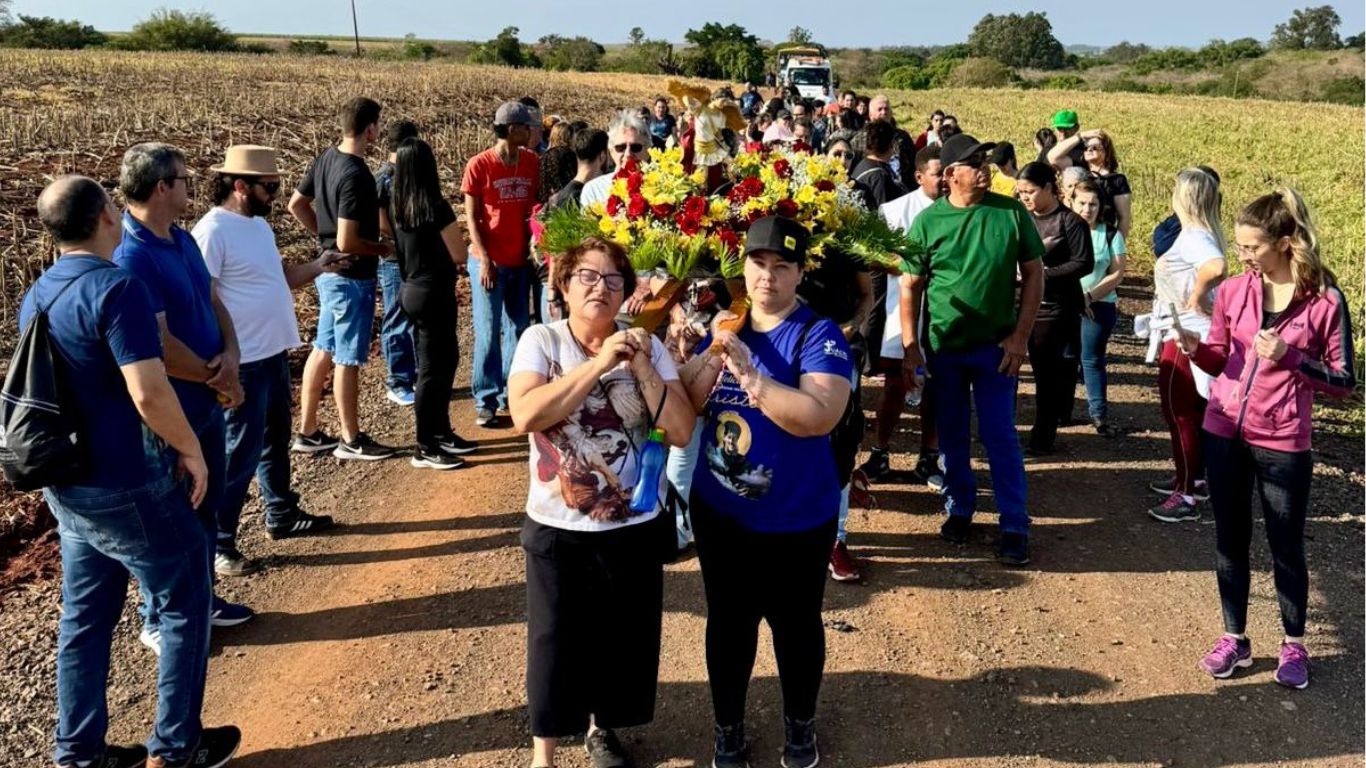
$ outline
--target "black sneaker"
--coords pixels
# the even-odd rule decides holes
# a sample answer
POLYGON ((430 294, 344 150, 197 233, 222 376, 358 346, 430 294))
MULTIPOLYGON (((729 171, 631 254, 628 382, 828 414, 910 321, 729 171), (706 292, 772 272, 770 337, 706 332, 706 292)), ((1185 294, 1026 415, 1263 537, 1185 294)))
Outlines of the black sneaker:
POLYGON ((476 412, 475 422, 477 426, 484 428, 492 428, 497 417, 494 410, 486 408, 478 408, 476 412))
POLYGON ((451 455, 440 450, 430 451, 418 448, 409 462, 412 466, 418 468, 427 468, 439 470, 452 470, 466 466, 466 462, 457 456, 451 455))
POLYGON ((633 764, 613 731, 609 729, 595 728, 589 732, 585 738, 585 750, 596 768, 628 768, 633 764))
POLYGON ((939 463, 937 454, 922 454, 919 458, 916 465, 911 474, 912 479, 916 482, 924 484, 937 491, 941 491, 945 485, 943 474, 939 467, 939 463))
POLYGON ((998 551, 998 561, 1006 566, 1021 567, 1027 565, 1031 562, 1028 551, 1028 540, 1026 534, 1012 533, 1002 533, 998 551))
POLYGON ((478 444, 473 441, 467 440, 452 432, 451 434, 439 440, 437 446, 441 452, 452 455, 459 456, 470 454, 477 450, 478 444))
POLYGON ((968 542, 971 527, 971 519, 965 516, 949 515, 941 527, 940 535, 943 540, 956 544, 963 544, 968 542))
POLYGON ((886 480, 891 473, 889 457, 889 452, 877 448, 873 448, 868 459, 859 467, 865 474, 870 482, 878 482, 886 480))
POLYGON ((397 454, 395 449, 376 442, 365 433, 360 431, 352 441, 339 441, 333 452, 333 456, 339 459, 373 461, 391 458, 397 454))
POLYGON ((1103 437, 1115 437, 1121 435, 1121 431, 1113 427, 1107 422, 1103 420, 1097 420, 1092 422, 1092 426, 1096 434, 1103 437))
POLYGON ((806 720, 798 720, 784 716, 786 738, 781 761, 782 768, 814 768, 819 762, 814 718, 806 720))
POLYGON ((300 536, 307 536, 333 527, 334 521, 332 517, 327 515, 312 515, 302 511, 296 511, 296 513, 288 517, 278 525, 267 525, 267 532, 270 538, 276 540, 300 536))
POLYGON ((258 562, 248 559, 234 548, 227 548, 216 551, 214 565, 215 573, 221 576, 245 576, 261 570, 258 562))
MULTIPOLYGON (((89 768, 141 768, 146 764, 148 753, 145 746, 139 745, 126 747, 113 745, 107 745, 102 756, 89 764, 89 768)), ((69 764, 64 764, 58 768, 69 768, 69 764)))
POLYGON ((715 725, 715 738, 714 757, 711 764, 713 768, 749 768, 746 742, 743 723, 731 726, 715 725))
POLYGON ((317 453, 335 449, 339 443, 338 439, 328 435, 319 429, 309 435, 297 433, 291 448, 292 452, 307 453, 317 453))
POLYGON ((1055 455, 1057 451, 1056 445, 1052 445, 1048 446, 1035 444, 1031 442, 1026 445, 1023 452, 1026 457, 1033 458, 1043 458, 1055 455))
MULTIPOLYGON (((223 726, 203 729, 200 740, 189 761, 177 764, 175 768, 219 768, 229 762, 239 747, 241 740, 241 732, 236 726, 223 726)), ((173 764, 167 763, 168 768, 173 764)))

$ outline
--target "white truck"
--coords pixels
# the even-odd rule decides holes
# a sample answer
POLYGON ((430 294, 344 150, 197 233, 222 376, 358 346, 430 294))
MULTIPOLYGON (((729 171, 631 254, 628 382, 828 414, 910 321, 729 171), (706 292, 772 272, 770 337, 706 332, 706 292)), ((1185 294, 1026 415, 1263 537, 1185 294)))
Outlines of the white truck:
POLYGON ((830 60, 824 47, 814 45, 781 49, 778 53, 778 83, 785 89, 790 86, 795 86, 798 92, 803 98, 824 100, 828 105, 836 99, 836 86, 830 60))

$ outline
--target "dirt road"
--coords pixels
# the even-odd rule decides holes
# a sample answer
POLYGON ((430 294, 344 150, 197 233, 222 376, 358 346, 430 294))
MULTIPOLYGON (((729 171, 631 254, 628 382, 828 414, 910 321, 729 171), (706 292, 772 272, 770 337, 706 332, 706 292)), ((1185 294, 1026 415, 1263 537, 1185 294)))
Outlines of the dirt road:
MULTIPOLYGON (((1010 571, 993 562, 994 514, 981 514, 971 544, 959 548, 937 539, 939 499, 921 486, 878 486, 878 510, 853 513, 850 544, 867 567, 865 584, 828 586, 826 602, 829 657, 819 716, 825 764, 838 766, 1267 765, 1359 766, 1363 749, 1362 462, 1359 442, 1320 437, 1308 550, 1313 571, 1309 634, 1315 666, 1312 687, 1294 693, 1271 683, 1279 628, 1265 542, 1256 542, 1251 614, 1256 665, 1233 681, 1213 682, 1194 667, 1221 628, 1213 574, 1213 524, 1163 526, 1141 514, 1155 500, 1145 485, 1168 470, 1166 435, 1139 347, 1121 339, 1112 371, 1116 421, 1135 430, 1124 438, 1104 439, 1079 426, 1064 431, 1058 457, 1028 465, 1035 564, 1010 571)), ((345 524, 326 537, 275 543, 264 538, 259 515, 248 514, 242 547, 268 565, 261 575, 224 582, 224 592, 259 609, 259 620, 215 635, 205 720, 242 726, 241 768, 368 766, 517 766, 529 763, 524 691, 524 567, 517 536, 525 490, 525 442, 508 431, 475 432, 467 398, 452 405, 463 433, 482 442, 471 468, 447 474, 415 470, 404 461, 341 465, 329 457, 297 463, 307 508, 335 515, 345 524)), ((669 566, 659 704, 654 724, 623 735, 643 766, 701 766, 710 756, 710 708, 703 657, 704 604, 696 559, 669 566)), ((59 595, 50 581, 9 596, 0 620, 4 681, 0 689, 0 765, 42 764, 50 747, 52 646, 59 595)), ((144 738, 154 704, 153 657, 136 643, 136 621, 120 625, 110 697, 114 738, 144 738)), ((755 766, 776 765, 781 742, 780 706, 771 652, 762 652, 749 706, 755 766)), ((383 422, 371 428, 378 438, 405 443, 411 430, 408 412, 380 402, 373 379, 366 390, 383 422)), ((586 766, 583 751, 573 744, 560 765, 586 766)), ((610 638, 604 638, 600 674, 613 674, 610 638)), ((917 425, 908 418, 897 441, 910 445, 917 425)), ((1027 386, 1020 423, 1033 418, 1027 386)), ((870 409, 878 389, 871 380, 864 400, 870 409)), ((914 458, 901 454, 894 465, 908 470, 914 458)))

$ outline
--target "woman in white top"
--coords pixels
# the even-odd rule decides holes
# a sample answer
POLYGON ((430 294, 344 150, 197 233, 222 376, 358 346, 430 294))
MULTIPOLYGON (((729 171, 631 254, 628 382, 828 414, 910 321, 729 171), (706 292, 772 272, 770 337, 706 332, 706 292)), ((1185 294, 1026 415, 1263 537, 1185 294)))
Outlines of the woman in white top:
POLYGON ((1160 343, 1159 388, 1163 415, 1170 429, 1176 473, 1172 483, 1154 482, 1150 489, 1166 498, 1163 503, 1149 510, 1151 516, 1164 522, 1194 521, 1201 517, 1196 502, 1209 497, 1205 488, 1201 430, 1207 398, 1209 377, 1198 369, 1194 369, 1175 341, 1177 328, 1195 332, 1203 341, 1210 329, 1214 289, 1226 276, 1226 243, 1220 219, 1220 198, 1218 182, 1203 170, 1188 167, 1178 174, 1171 204, 1183 228, 1174 245, 1154 263, 1155 296, 1150 325, 1150 349, 1160 343))
POLYGON ((557 739, 587 731, 586 745, 596 764, 622 764, 627 759, 612 729, 643 724, 652 720, 657 680, 662 610, 662 565, 677 553, 672 515, 661 515, 668 486, 661 472, 655 510, 636 514, 630 501, 640 473, 638 462, 651 428, 662 428, 668 445, 688 445, 696 416, 664 344, 639 329, 621 330, 615 320, 624 300, 635 288, 635 275, 622 247, 593 237, 554 260, 553 280, 565 298, 569 319, 530 327, 519 341, 509 376, 510 412, 517 430, 530 435, 530 483, 522 541, 527 556, 528 612, 527 686, 533 744, 532 767, 553 766, 557 739))

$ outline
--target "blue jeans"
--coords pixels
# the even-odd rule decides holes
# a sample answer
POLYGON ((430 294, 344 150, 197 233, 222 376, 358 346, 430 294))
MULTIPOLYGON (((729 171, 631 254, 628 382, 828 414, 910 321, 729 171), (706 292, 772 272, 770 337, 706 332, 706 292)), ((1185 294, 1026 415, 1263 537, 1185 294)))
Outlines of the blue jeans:
POLYGON ((383 311, 381 329, 381 346, 386 360, 387 370, 386 386, 390 389, 413 389, 416 381, 415 344, 412 324, 401 306, 400 297, 402 282, 401 271, 396 261, 381 260, 378 269, 378 280, 382 297, 383 311))
POLYGON ((1105 421, 1108 415, 1107 348, 1108 340, 1117 322, 1117 309, 1114 303, 1097 301, 1090 305, 1095 320, 1083 315, 1081 322, 1081 365, 1087 396, 1089 417, 1094 422, 1105 421))
MULTIPOLYGON (((682 448, 673 447, 669 448, 665 471, 666 476, 686 505, 691 497, 691 487, 699 456, 704 421, 698 418, 689 444, 682 448)), ((685 519, 680 511, 676 516, 676 526, 679 538, 679 548, 682 549, 692 538, 691 521, 685 519)))
POLYGON ((361 367, 368 359, 374 317, 375 281, 351 279, 334 274, 323 274, 314 279, 320 303, 317 333, 312 346, 331 355, 335 364, 350 367, 361 367))
POLYGON ((936 422, 939 432, 940 451, 944 458, 948 515, 972 517, 976 506, 976 483, 971 467, 971 418, 974 402, 977 410, 979 437, 987 452, 995 498, 1002 532, 1027 534, 1029 526, 1023 463, 1014 421, 1017 379, 998 372, 1004 351, 996 345, 984 345, 969 349, 929 353, 930 385, 937 405, 936 422))
POLYGON ((471 283, 474 344, 472 367, 472 393, 475 408, 494 410, 507 407, 507 379, 518 339, 529 323, 529 301, 528 270, 524 267, 501 267, 494 264, 495 278, 493 288, 486 291, 480 284, 481 276, 479 260, 470 259, 467 267, 471 283))
POLYGON ((240 517, 253 474, 257 479, 268 525, 279 525, 298 508, 299 497, 291 488, 290 446, 292 435, 291 404, 291 382, 287 352, 282 352, 274 356, 242 365, 238 374, 246 397, 242 405, 226 412, 226 478, 221 502, 216 515, 217 529, 216 546, 218 550, 235 549, 240 517))
POLYGON ((123 490, 73 486, 45 489, 44 495, 58 523, 62 564, 63 609, 59 625, 57 657, 57 718, 54 759, 59 764, 96 760, 104 751, 108 717, 106 697, 112 635, 122 613, 130 572, 155 606, 160 620, 162 651, 158 660, 157 715, 148 747, 150 754, 176 763, 187 759, 199 741, 210 637, 210 573, 207 567, 208 540, 185 491, 167 472, 162 478, 139 489, 123 490))
MULTIPOLYGON (((227 463, 224 412, 216 406, 207 416, 201 418, 199 423, 190 422, 199 440, 208 471, 207 487, 205 497, 196 511, 203 533, 211 543, 217 539, 218 515, 223 503, 227 463)), ((158 601, 145 585, 140 585, 143 600, 142 611, 145 629, 151 631, 161 628, 161 619, 158 601)), ((211 545, 206 548, 204 566, 212 584, 215 547, 211 545)), ((225 603, 214 594, 211 601, 211 609, 217 609, 225 603)))

